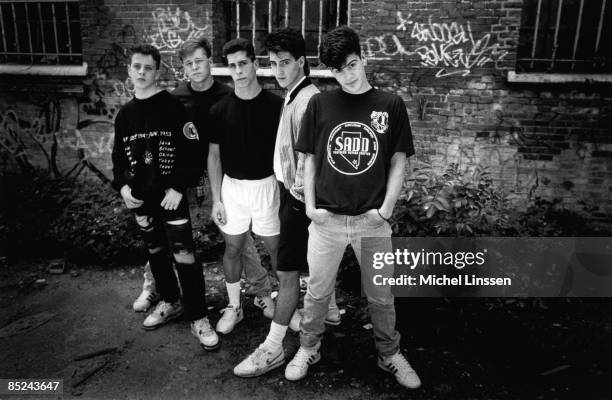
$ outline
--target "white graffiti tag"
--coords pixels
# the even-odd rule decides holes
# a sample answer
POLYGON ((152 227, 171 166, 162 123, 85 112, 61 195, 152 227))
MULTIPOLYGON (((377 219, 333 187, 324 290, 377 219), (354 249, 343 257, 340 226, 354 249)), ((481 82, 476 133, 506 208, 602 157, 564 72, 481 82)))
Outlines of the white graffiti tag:
POLYGON ((199 37, 205 33, 208 27, 198 27, 193 21, 189 13, 178 8, 173 11, 169 7, 165 8, 158 8, 152 13, 155 24, 155 32, 148 36, 149 42, 161 51, 168 50, 173 51, 179 48, 186 40, 199 37))
POLYGON ((456 22, 448 23, 433 23, 431 15, 426 23, 419 23, 412 20, 411 13, 406 18, 398 11, 397 16, 399 23, 396 30, 401 31, 410 31, 410 38, 416 40, 417 46, 412 50, 407 49, 395 34, 388 34, 367 38, 365 42, 365 57, 377 60, 389 60, 396 56, 407 56, 418 55, 421 65, 429 67, 440 67, 435 76, 440 77, 455 75, 468 76, 474 67, 482 67, 489 63, 494 63, 496 69, 498 64, 508 53, 500 48, 498 43, 492 43, 491 34, 487 33, 479 39, 475 39, 469 20, 465 26, 456 22))

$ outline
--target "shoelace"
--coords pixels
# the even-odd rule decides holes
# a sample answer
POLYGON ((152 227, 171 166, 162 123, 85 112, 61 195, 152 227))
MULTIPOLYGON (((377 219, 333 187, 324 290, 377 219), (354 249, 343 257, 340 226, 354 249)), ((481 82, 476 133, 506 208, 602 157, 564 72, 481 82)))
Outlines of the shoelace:
POLYGON ((209 321, 207 320, 200 320, 195 323, 195 326, 196 330, 206 336, 210 335, 213 331, 209 321))
POLYGON ((163 315, 164 314, 172 307, 171 303, 168 303, 164 301, 161 301, 157 306, 155 312, 163 315))
POLYGON ((265 364, 266 356, 268 352, 262 348, 258 347, 253 354, 253 363, 256 365, 261 365, 265 364))
POLYGON ((293 360, 290 364, 301 364, 299 365, 307 364, 311 356, 313 356, 317 353, 312 353, 300 347, 293 360))

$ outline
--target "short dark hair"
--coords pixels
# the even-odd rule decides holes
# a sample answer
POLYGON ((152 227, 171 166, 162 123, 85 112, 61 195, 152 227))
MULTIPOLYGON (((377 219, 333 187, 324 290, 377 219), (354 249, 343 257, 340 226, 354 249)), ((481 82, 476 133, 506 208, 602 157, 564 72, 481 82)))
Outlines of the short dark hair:
POLYGON ((210 43, 208 41, 204 36, 199 38, 195 38, 186 40, 182 45, 178 53, 180 60, 183 61, 183 59, 194 52, 199 48, 202 48, 205 52, 207 57, 209 58, 212 56, 210 43))
POLYGON ((130 63, 131 64, 132 57, 134 54, 151 55, 154 60, 156 64, 156 69, 160 69, 161 60, 161 56, 159 50, 155 47, 149 44, 141 44, 131 48, 130 63))
POLYGON ((347 26, 340 26, 327 33, 322 41, 319 54, 320 61, 328 67, 339 69, 344 63, 350 54, 355 54, 361 58, 361 48, 358 34, 352 29, 347 26))
POLYGON ((244 38, 238 38, 231 40, 224 45, 222 51, 223 57, 227 58, 227 54, 232 54, 241 51, 245 51, 247 56, 253 61, 255 61, 255 52, 251 41, 244 38))
POLYGON ((304 66, 304 73, 307 77, 309 74, 309 66, 305 56, 306 48, 305 40, 300 32, 292 28, 281 28, 269 34, 265 41, 265 46, 269 52, 273 52, 277 53, 283 51, 289 52, 296 60, 303 56, 305 61, 304 66))

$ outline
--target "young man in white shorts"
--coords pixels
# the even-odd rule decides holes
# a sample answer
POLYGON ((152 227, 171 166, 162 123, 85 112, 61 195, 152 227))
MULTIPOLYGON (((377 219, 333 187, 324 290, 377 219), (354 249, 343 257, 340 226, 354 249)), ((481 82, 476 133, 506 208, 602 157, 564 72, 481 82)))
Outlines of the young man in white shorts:
POLYGON ((240 254, 250 227, 255 234, 261 237, 270 254, 272 267, 275 273, 280 225, 278 216, 279 204, 279 192, 273 169, 273 156, 276 134, 283 99, 262 88, 257 80, 256 71, 258 65, 251 42, 240 38, 226 43, 223 49, 234 84, 234 91, 222 99, 211 108, 209 118, 211 131, 208 161, 208 168, 213 199, 212 218, 224 235, 226 246, 223 261, 229 303, 216 327, 217 332, 229 334, 244 317, 240 300, 240 279, 241 271, 240 254))

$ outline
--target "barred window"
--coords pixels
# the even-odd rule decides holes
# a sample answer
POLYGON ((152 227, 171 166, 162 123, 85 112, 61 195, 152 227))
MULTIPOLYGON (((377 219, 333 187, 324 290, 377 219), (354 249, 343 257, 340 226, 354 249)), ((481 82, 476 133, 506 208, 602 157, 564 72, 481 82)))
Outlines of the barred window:
POLYGON ((350 17, 351 7, 350 0, 227 0, 223 3, 225 19, 225 41, 238 37, 242 37, 252 40, 257 57, 265 62, 267 58, 267 53, 264 47, 265 38, 269 32, 282 27, 290 27, 301 31, 306 41, 306 54, 312 66, 318 64, 318 52, 322 37, 327 32, 337 26, 350 24, 350 17))
POLYGON ((3 37, 0 41, 0 64, 63 65, 77 65, 82 63, 81 29, 80 25, 78 0, 60 1, 46 1, 42 0, 34 1, 10 1, 0 0, 0 33, 3 37))
POLYGON ((518 50, 517 72, 574 73, 612 73, 612 18, 612 4, 605 0, 524 0, 518 50))

